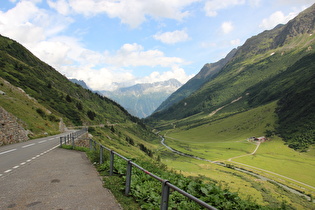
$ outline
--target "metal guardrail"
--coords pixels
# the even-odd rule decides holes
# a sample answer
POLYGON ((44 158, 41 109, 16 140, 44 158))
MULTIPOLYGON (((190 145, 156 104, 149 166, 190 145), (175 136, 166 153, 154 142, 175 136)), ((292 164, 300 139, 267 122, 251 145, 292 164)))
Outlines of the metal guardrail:
POLYGON ((154 174, 148 171, 130 160, 116 152, 102 145, 91 139, 89 140, 90 150, 96 150, 96 145, 100 146, 99 147, 100 160, 99 161, 100 164, 103 164, 103 155, 104 149, 110 152, 110 170, 109 175, 112 176, 114 171, 114 160, 115 155, 119 157, 127 162, 126 171, 125 196, 126 195, 130 194, 132 175, 132 168, 135 167, 139 169, 146 174, 161 182, 162 184, 161 202, 160 207, 161 210, 167 210, 168 208, 170 189, 172 189, 178 192, 197 203, 203 207, 208 208, 206 209, 216 210, 216 208, 210 205, 190 194, 184 191, 176 186, 172 184, 167 180, 165 180, 154 174))
POLYGON ((61 136, 60 139, 60 145, 61 147, 63 143, 66 144, 70 143, 70 140, 71 142, 73 149, 75 145, 74 144, 75 139, 87 132, 88 132, 88 129, 87 128, 83 128, 83 129, 76 131, 65 136, 61 136))

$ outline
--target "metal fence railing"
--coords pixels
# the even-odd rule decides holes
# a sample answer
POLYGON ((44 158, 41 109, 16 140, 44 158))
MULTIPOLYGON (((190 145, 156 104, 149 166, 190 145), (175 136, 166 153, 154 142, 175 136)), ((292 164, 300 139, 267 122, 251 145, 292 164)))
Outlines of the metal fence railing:
POLYGON ((139 169, 146 174, 147 174, 162 183, 161 201, 160 208, 162 210, 167 210, 168 206, 170 190, 171 189, 180 193, 186 197, 192 200, 200 205, 205 208, 215 210, 216 208, 208 204, 192 195, 184 191, 176 186, 172 184, 167 180, 165 180, 154 174, 148 171, 135 163, 118 153, 102 145, 91 139, 89 140, 90 150, 95 150, 99 148, 99 163, 102 164, 104 163, 103 156, 104 150, 107 150, 109 153, 110 168, 109 175, 112 176, 114 172, 114 165, 115 155, 119 157, 127 162, 126 169, 126 171, 125 195, 129 194, 131 189, 132 173, 132 168, 135 167, 139 169))
POLYGON ((75 139, 76 139, 85 133, 89 132, 87 128, 83 128, 83 129, 76 131, 67 135, 63 136, 60 137, 60 146, 62 146, 62 144, 69 144, 71 142, 73 149, 74 147, 74 143, 75 139))

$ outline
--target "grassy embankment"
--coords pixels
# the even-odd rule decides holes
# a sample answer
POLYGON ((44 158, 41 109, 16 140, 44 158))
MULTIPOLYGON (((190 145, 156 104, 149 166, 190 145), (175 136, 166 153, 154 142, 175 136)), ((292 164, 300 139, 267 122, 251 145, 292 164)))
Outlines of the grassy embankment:
POLYGON ((49 135, 53 135, 59 133, 59 118, 48 111, 45 107, 38 103, 35 99, 30 97, 22 90, 17 88, 4 80, 0 77, 0 88, 6 95, 0 95, 1 99, 0 102, 0 106, 4 108, 7 111, 13 114, 19 119, 21 124, 24 125, 25 129, 29 130, 34 134, 29 136, 33 138, 44 136, 47 132, 49 135))

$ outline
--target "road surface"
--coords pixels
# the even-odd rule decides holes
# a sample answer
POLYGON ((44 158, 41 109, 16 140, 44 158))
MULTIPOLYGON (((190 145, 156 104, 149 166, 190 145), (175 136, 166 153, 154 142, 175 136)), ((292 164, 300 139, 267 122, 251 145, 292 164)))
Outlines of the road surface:
POLYGON ((2 146, 0 148, 0 177, 6 176, 11 172, 21 167, 35 159, 45 154, 55 148, 59 146, 60 142, 60 137, 67 135, 75 131, 67 131, 67 132, 57 135, 36 139, 14 144, 2 146))
POLYGON ((68 135, 71 131, 55 136, 53 136, 29 141, 22 143, 0 147, 0 168, 1 172, 0 181, 0 209, 11 209, 15 210, 26 209, 42 210, 43 209, 80 209, 109 210, 121 210, 121 207, 108 189, 104 188, 101 178, 94 167, 83 152, 58 148, 60 141, 60 137, 68 135))

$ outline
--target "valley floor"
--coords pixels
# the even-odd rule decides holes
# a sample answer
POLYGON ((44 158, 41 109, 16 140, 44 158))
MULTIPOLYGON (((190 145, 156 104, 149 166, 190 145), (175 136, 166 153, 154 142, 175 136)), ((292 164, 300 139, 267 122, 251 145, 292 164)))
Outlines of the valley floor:
POLYGON ((252 199, 260 204, 278 208, 282 201, 298 209, 314 209, 315 207, 309 200, 315 197, 315 155, 312 149, 306 153, 301 153, 289 148, 281 138, 274 136, 266 141, 259 143, 246 140, 252 136, 262 136, 267 129, 273 130, 275 120, 274 111, 277 103, 270 103, 270 104, 229 117, 228 119, 224 118, 206 123, 196 126, 191 125, 187 126, 177 127, 163 132, 165 139, 165 144, 168 148, 163 147, 162 160, 170 167, 188 176, 205 176, 234 192, 238 192, 243 199, 252 199), (184 156, 174 155, 174 150, 178 153, 187 154, 184 156))

